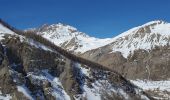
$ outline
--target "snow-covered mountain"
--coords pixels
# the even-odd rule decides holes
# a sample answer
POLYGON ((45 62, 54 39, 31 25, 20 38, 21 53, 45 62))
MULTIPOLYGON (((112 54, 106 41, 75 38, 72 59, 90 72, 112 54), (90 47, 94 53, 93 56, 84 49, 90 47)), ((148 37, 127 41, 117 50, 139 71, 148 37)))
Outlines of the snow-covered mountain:
POLYGON ((156 98, 157 99, 169 99, 169 89, 164 86, 168 87, 170 75, 169 72, 170 61, 169 36, 170 24, 162 21, 153 21, 131 29, 113 38, 105 39, 99 39, 89 36, 84 33, 77 31, 77 29, 68 25, 59 24, 45 25, 39 28, 32 29, 29 31, 34 31, 41 35, 55 44, 68 50, 76 53, 80 52, 82 57, 99 63, 114 69, 130 80, 135 84, 145 90, 145 92, 132 84, 120 75, 113 72, 102 70, 98 67, 93 67, 97 64, 93 62, 87 62, 91 64, 81 63, 83 59, 76 61, 72 59, 77 56, 70 56, 71 53, 66 53, 68 56, 61 52, 65 50, 62 50, 54 49, 56 46, 39 37, 37 38, 34 33, 27 35, 18 30, 11 31, 11 27, 7 27, 3 24, 0 24, 0 63, 0 81, 0 92, 0 99, 28 99, 33 100, 38 98, 43 99, 54 99, 68 100, 72 99, 78 100, 84 98, 88 100, 98 99, 104 100, 117 99, 144 100, 156 98), (127 56, 131 53, 130 57, 127 56), (145 85, 149 85, 146 88, 145 85))
POLYGON ((57 45, 62 47, 70 51, 74 51, 76 53, 83 53, 89 50, 97 48, 105 45, 109 43, 111 43, 112 38, 101 39, 93 37, 91 37, 86 34, 82 32, 80 32, 75 28, 71 26, 67 25, 66 25, 59 23, 60 24, 44 25, 42 27, 35 29, 31 29, 32 31, 36 31, 38 35, 39 34, 41 35, 45 38, 49 40, 57 45))
POLYGON ((160 97, 156 99, 161 99, 166 100, 170 99, 169 95, 170 91, 166 88, 163 88, 169 86, 170 86, 169 82, 170 76, 169 72, 170 70, 170 37, 170 23, 169 23, 157 20, 159 21, 152 21, 143 25, 133 28, 117 36, 112 39, 113 42, 109 44, 99 48, 88 51, 81 55, 83 57, 104 65, 119 72, 120 73, 125 77, 129 79, 133 80, 134 84, 136 84, 147 92, 155 97, 160 97), (161 84, 162 86, 159 85, 161 84), (166 84, 167 86, 164 85, 166 84))
POLYGON ((96 48, 102 49, 99 47, 106 47, 108 44, 110 49, 112 48, 112 52, 120 51, 124 57, 127 58, 127 56, 135 50, 140 49, 144 49, 149 50, 155 47, 156 46, 160 46, 167 45, 169 42, 170 28, 170 24, 166 22, 159 20, 155 21, 152 21, 145 24, 131 29, 115 37, 111 38, 101 39, 93 37, 91 37, 86 34, 82 32, 80 32, 75 28, 71 26, 62 24, 61 23, 57 24, 49 25, 44 25, 39 28, 35 28, 31 30, 38 32, 36 33, 41 35, 45 38, 49 40, 59 46, 70 51, 72 51, 75 53, 83 53, 87 51, 89 51, 93 49, 98 49, 96 48))
POLYGON ((122 52, 120 53, 124 56, 123 57, 127 58, 129 54, 132 54, 134 50, 142 49, 146 50, 150 50, 154 48, 156 47, 154 46, 164 46, 169 44, 170 40, 170 23, 168 23, 163 21, 157 20, 159 21, 152 21, 145 24, 131 29, 111 39, 112 43, 110 43, 104 46, 96 49, 96 50, 99 49, 102 51, 102 47, 103 49, 109 48, 108 49, 107 51, 111 52, 109 53, 116 52, 122 52))
POLYGON ((105 68, 101 68, 101 65, 95 63, 81 58, 74 55, 62 49, 57 49, 61 47, 59 47, 54 45, 54 44, 34 33, 29 33, 17 30, 7 24, 2 24, 0 19, 0 32, 1 36, 0 43, 0 100, 19 100, 17 99, 26 100, 38 100, 36 99, 45 100, 95 100, 108 100, 112 99, 129 100, 152 100, 153 98, 145 93, 139 88, 126 79, 118 73, 105 68))
POLYGON ((120 64, 124 63, 130 54, 133 55, 134 51, 137 50, 142 49, 148 51, 152 50, 153 49, 157 46, 159 46, 157 47, 169 45, 170 41, 170 23, 169 23, 159 20, 156 21, 152 21, 145 24, 131 29, 111 39, 112 43, 110 43, 102 47, 100 47, 96 49, 90 50, 81 55, 84 57, 92 60, 103 64, 107 66, 111 66, 114 65, 113 62, 117 62, 115 63, 120 64), (118 53, 116 52, 120 52, 120 54, 118 53), (115 54, 116 53, 118 54, 115 54))
POLYGON ((114 43, 113 41, 111 44, 108 45, 112 45, 113 52, 117 51, 121 52, 124 57, 127 58, 127 56, 135 50, 140 49, 150 50, 156 46, 163 46, 169 44, 170 40, 170 23, 164 22, 165 21, 161 21, 157 20, 159 21, 152 21, 145 24, 144 25, 133 28, 121 34, 116 37, 113 38, 114 43))

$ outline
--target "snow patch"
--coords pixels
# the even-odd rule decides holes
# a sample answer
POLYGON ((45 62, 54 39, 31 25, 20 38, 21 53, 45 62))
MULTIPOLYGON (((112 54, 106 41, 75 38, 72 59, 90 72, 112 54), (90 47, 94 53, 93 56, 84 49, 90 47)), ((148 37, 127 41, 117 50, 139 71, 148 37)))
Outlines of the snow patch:
POLYGON ((12 96, 8 95, 10 94, 2 95, 2 92, 0 90, 0 100, 11 100, 12 98, 12 96))
POLYGON ((145 80, 147 81, 139 80, 132 80, 130 81, 139 87, 145 90, 151 90, 158 89, 164 91, 165 90, 170 92, 170 80, 162 81, 153 81, 145 80))
POLYGON ((43 79, 45 81, 46 80, 51 83, 52 87, 52 91, 51 94, 58 100, 58 99, 61 100, 70 100, 70 97, 69 96, 65 91, 60 81, 59 82, 59 78, 51 76, 48 72, 48 70, 43 70, 42 73, 37 74, 39 75, 36 75, 31 72, 28 73, 28 76, 31 76, 33 79, 37 79, 42 81, 43 79))
POLYGON ((28 98, 31 100, 34 100, 31 95, 31 93, 25 85, 21 85, 23 86, 17 86, 18 91, 22 93, 28 98))
POLYGON ((35 47, 38 48, 48 51, 55 52, 46 46, 42 44, 31 39, 27 39, 26 42, 35 47))
MULTIPOLYGON (((131 80, 132 84, 133 83, 145 91, 152 91, 158 93, 152 97, 158 100, 169 100, 170 98, 170 94, 169 96, 170 90, 170 80, 161 81, 157 81, 143 80, 131 80)), ((140 95, 144 98, 145 98, 147 97, 140 95)))
MULTIPOLYGON (((88 83, 85 79, 83 86, 82 84, 82 88, 84 91, 82 95, 77 95, 74 97, 80 97, 78 98, 74 98, 77 100, 81 99, 79 98, 82 97, 87 98, 87 100, 102 100, 102 94, 105 92, 109 94, 109 95, 113 95, 110 93, 115 93, 116 95, 120 95, 126 99, 128 100, 129 97, 128 94, 121 89, 119 88, 115 89, 109 81, 104 79, 99 79, 94 82, 90 84, 92 85, 89 87, 88 83)), ((79 68, 81 72, 79 72, 83 74, 81 75, 84 75, 90 78, 93 78, 93 76, 90 76, 90 69, 87 69, 81 66, 81 64, 77 63, 75 63, 75 66, 79 68)))

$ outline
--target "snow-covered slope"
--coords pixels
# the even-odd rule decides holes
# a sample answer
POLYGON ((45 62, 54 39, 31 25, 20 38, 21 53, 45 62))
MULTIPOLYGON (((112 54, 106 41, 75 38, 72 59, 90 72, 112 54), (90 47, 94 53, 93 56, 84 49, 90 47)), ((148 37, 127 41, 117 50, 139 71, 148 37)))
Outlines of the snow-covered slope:
POLYGON ((170 92, 170 82, 169 80, 163 81, 154 81, 144 80, 146 81, 140 80, 132 80, 130 81, 144 90, 145 91, 147 91, 151 94, 149 95, 153 95, 154 98, 160 100, 169 100, 170 98, 169 94, 170 92))
POLYGON ((0 23, 0 33, 6 33, 13 34, 14 32, 7 28, 3 25, 0 23))
POLYGON ((100 47, 112 42, 110 41, 113 40, 109 38, 105 39, 100 39, 92 37, 89 36, 84 33, 80 32, 75 28, 71 26, 67 25, 65 25, 60 23, 58 24, 48 25, 44 25, 41 27, 37 29, 31 29, 33 30, 37 32, 37 33, 41 35, 45 38, 51 41, 57 45, 62 47, 70 51, 73 51, 77 53, 79 52, 82 53, 86 51, 100 47))
POLYGON ((170 40, 170 23, 168 23, 161 21, 153 21, 148 23, 147 23, 141 26, 136 27, 129 30, 121 34, 114 38, 113 39, 114 42, 111 43, 110 45, 111 45, 113 50, 112 52, 118 51, 122 53, 122 54, 125 58, 131 53, 129 52, 133 53, 134 50, 139 49, 143 49, 148 50, 154 48, 156 46, 163 46, 168 44, 170 40))
POLYGON ((2 24, 0 22, 0 40, 2 40, 4 35, 7 34, 14 34, 14 32, 7 28, 2 24))

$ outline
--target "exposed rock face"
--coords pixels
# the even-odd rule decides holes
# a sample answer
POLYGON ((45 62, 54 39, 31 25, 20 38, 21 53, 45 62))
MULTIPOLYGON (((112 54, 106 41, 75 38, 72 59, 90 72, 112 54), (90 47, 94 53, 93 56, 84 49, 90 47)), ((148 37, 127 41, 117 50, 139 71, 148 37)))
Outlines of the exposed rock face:
POLYGON ((115 66, 117 66, 121 65, 121 64, 126 62, 127 60, 128 59, 124 58, 120 52, 112 52, 111 48, 109 46, 105 46, 105 47, 97 49, 92 50, 84 53, 85 54, 80 54, 80 56, 84 58, 88 58, 88 59, 101 64, 106 66, 110 68, 111 69, 115 69, 114 65, 115 66), (111 53, 108 53, 109 52, 111 53))
POLYGON ((126 73, 128 78, 137 79, 135 78, 141 79, 158 80, 165 80, 169 79, 170 75, 168 72, 170 71, 169 62, 170 62, 169 55, 170 51, 169 48, 170 48, 169 46, 166 46, 162 47, 157 47, 149 52, 144 50, 139 50, 135 51, 133 55, 130 58, 129 56, 129 61, 122 65, 124 66, 126 71, 131 71, 126 73), (139 74, 134 74, 137 73, 139 74))
MULTIPOLYGON (((165 80, 169 79, 170 76, 168 72, 170 68, 170 63, 169 65, 170 58, 169 54, 170 52, 169 50, 170 46, 169 45, 165 46, 158 46, 149 51, 141 49, 137 50, 136 50, 126 58, 123 57, 120 52, 107 54, 106 52, 106 54, 99 49, 97 50, 91 51, 89 54, 88 52, 81 56, 88 58, 92 60, 107 66, 112 69, 114 69, 119 72, 127 78, 130 79, 140 79, 159 80, 165 80), (99 51, 103 54, 99 55, 95 55, 100 53, 95 53, 99 51), (93 55, 89 56, 91 52, 93 55), (107 60, 104 60, 105 59, 107 60)), ((107 53, 107 50, 106 51, 107 53)))
MULTIPOLYGON (((0 73, 0 81, 1 79, 0 84, 0 89, 1 93, 5 95, 6 94, 11 94, 13 98, 13 100, 17 100, 19 96, 20 99, 27 99, 26 97, 17 91, 17 88, 15 82, 13 80, 13 76, 11 76, 11 68, 9 67, 10 65, 8 58, 3 54, 5 53, 4 49, 0 43, 1 47, 0 54, 1 52, 1 56, 0 60, 1 58, 0 73)), ((19 81, 17 82, 20 83, 20 81, 22 81, 22 76, 20 76, 21 80, 19 81)))
MULTIPOLYGON (((29 72, 30 73, 33 72, 39 74, 37 73, 41 73, 41 69, 42 70, 48 69, 51 74, 57 76, 59 76, 60 72, 61 74, 63 70, 62 67, 65 65, 61 65, 59 60, 62 59, 60 60, 64 59, 58 54, 53 52, 46 51, 40 48, 40 49, 30 45, 28 42, 21 42, 21 39, 17 36, 12 36, 8 37, 4 37, 6 38, 2 41, 3 46, 4 45, 1 50, 2 57, 0 58, 2 59, 1 66, 1 71, 0 73, 2 77, 1 82, 3 82, 0 86, 2 89, 1 88, 2 93, 7 94, 15 93, 11 95, 13 96, 13 98, 21 99, 23 98, 22 96, 24 95, 18 95, 17 88, 17 86, 21 86, 25 85, 31 92, 37 99, 39 98, 54 98, 53 96, 49 97, 49 95, 46 94, 43 89, 48 86, 46 82, 46 85, 45 83, 40 85, 35 84, 32 77, 27 77, 29 72)), ((27 97, 27 99, 31 99, 29 98, 27 97)))
MULTIPOLYGON (((0 79, 1 79, 0 84, 2 94, 10 94, 12 99, 16 100, 21 99, 26 99, 30 100, 34 99, 53 100, 64 98, 73 100, 77 98, 88 99, 88 97, 83 95, 86 91, 89 96, 87 89, 95 89, 96 84, 100 85, 105 84, 111 85, 113 89, 125 91, 130 99, 136 98, 140 99, 144 96, 148 97, 140 91, 137 87, 133 85, 118 74, 116 73, 90 68, 84 65, 85 69, 80 67, 83 66, 68 59, 53 51, 47 51, 41 48, 37 48, 29 43, 30 40, 23 37, 11 36, 6 38, 2 41, 3 47, 1 44, 1 54, 0 79), (56 96, 54 91, 64 91, 66 92, 61 92, 63 96, 56 96), (57 76, 61 83, 62 84, 57 84, 57 76), (27 91, 27 95, 25 92, 22 91, 27 91), (21 42, 21 38, 23 39, 21 42), (83 71, 87 70, 87 72, 83 71), (98 83, 94 83, 97 81, 98 83)), ((103 87, 103 93, 97 92, 108 98, 116 98, 108 93, 116 93, 113 91, 105 89, 108 87, 103 87), (105 90, 105 95, 104 93, 105 90)), ((121 95, 121 99, 126 99, 121 92, 118 92, 114 95, 121 95)))

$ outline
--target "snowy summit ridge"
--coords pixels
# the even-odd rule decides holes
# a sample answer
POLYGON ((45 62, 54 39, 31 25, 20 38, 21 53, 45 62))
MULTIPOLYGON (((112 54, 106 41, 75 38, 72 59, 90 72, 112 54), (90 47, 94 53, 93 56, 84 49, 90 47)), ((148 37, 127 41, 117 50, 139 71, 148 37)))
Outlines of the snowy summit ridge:
POLYGON ((70 51, 73 51, 77 53, 79 52, 82 53, 87 51, 93 49, 103 46, 109 43, 111 43, 111 39, 110 38, 104 39, 102 39, 91 37, 86 34, 82 32, 80 32, 75 28, 71 26, 59 23, 57 24, 47 25, 43 25, 43 26, 37 29, 35 29, 36 32, 41 35, 45 38, 53 42, 57 45, 62 47, 70 51))
POLYGON ((154 48, 156 46, 163 46, 168 44, 170 39, 170 23, 169 23, 162 21, 158 20, 156 21, 152 21, 145 24, 131 29, 113 38, 113 41, 115 41, 110 44, 112 44, 113 52, 118 51, 122 53, 125 58, 132 52, 135 50, 139 49, 143 49, 148 50, 154 48))
POLYGON ((39 28, 33 30, 44 37, 57 45, 75 53, 83 53, 90 50, 95 49, 99 49, 107 45, 112 48, 112 52, 116 52, 117 51, 121 52, 124 57, 127 58, 127 56, 135 50, 139 49, 143 49, 148 50, 153 48, 156 46, 163 46, 168 44, 170 39, 169 40, 170 32, 170 23, 160 20, 155 20, 157 21, 152 21, 137 27, 135 27, 125 32, 124 32, 117 36, 112 38, 101 39, 93 37, 91 37, 84 33, 79 31, 75 28, 71 26, 59 23, 58 24, 46 25, 46 24, 39 28))

